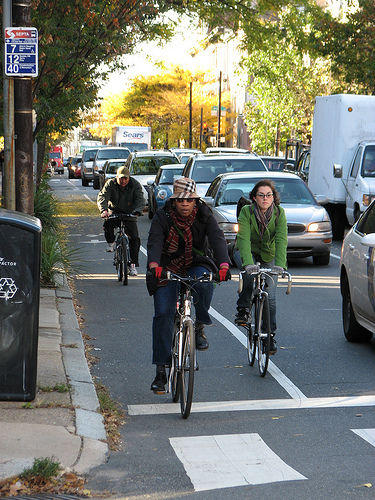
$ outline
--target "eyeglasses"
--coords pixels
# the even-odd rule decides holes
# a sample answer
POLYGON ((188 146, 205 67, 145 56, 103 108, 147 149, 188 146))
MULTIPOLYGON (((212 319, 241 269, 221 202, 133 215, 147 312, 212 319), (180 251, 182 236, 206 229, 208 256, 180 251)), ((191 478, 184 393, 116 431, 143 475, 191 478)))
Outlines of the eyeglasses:
POLYGON ((178 203, 183 203, 185 201, 189 203, 193 202, 196 199, 194 198, 177 198, 174 200, 178 203))
POLYGON ((273 193, 269 193, 265 194, 263 193, 259 193, 255 196, 259 196, 258 197, 263 199, 266 198, 271 198, 273 197, 273 193))

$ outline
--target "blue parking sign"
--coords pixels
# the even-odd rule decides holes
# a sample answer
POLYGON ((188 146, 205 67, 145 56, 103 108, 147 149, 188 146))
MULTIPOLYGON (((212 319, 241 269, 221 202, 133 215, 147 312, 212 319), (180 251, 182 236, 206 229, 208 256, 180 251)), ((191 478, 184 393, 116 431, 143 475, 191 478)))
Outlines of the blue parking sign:
POLYGON ((36 28, 24 27, 26 28, 18 27, 5 28, 5 75, 12 77, 34 77, 38 76, 38 32, 36 28))

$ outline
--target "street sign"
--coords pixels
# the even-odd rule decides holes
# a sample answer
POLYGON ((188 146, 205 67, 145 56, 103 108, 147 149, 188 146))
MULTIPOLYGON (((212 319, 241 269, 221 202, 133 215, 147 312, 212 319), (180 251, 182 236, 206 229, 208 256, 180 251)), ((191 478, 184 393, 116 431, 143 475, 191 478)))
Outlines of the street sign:
POLYGON ((5 29, 5 75, 12 77, 34 77, 38 76, 38 32, 36 28, 9 27, 5 29))
MULTIPOLYGON (((218 115, 218 111, 219 107, 217 106, 212 106, 211 109, 211 116, 216 116, 218 115)), ((226 108, 225 106, 221 106, 221 116, 225 116, 226 114, 226 108)))

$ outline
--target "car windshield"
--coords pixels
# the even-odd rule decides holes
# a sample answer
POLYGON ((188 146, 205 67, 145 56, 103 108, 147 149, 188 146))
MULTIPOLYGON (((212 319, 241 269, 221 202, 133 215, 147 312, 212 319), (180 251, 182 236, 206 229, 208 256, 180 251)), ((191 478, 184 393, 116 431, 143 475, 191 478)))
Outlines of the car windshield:
POLYGON ((285 160, 284 158, 262 158, 263 161, 268 169, 269 170, 273 170, 282 171, 284 166, 285 160))
POLYGON ((97 149, 95 149, 85 150, 84 155, 84 161, 91 161, 90 159, 92 158, 92 160, 94 159, 97 152, 99 148, 97 149))
MULTIPOLYGON (((277 192, 279 193, 282 205, 287 204, 292 204, 315 205, 316 203, 311 193, 303 181, 299 179, 273 179, 275 183, 277 192)), ((236 205, 242 195, 243 196, 249 199, 249 194, 260 179, 245 179, 224 179, 219 188, 216 205, 236 205)))
POLYGON ((81 157, 74 157, 71 162, 72 165, 77 165, 75 164, 81 163, 82 159, 81 157))
POLYGON ((106 168, 106 173, 109 174, 115 174, 117 173, 117 169, 125 165, 125 161, 123 162, 114 162, 108 163, 107 167, 106 168))
POLYGON ((156 174, 160 166, 165 165, 171 164, 178 163, 178 159, 172 156, 161 157, 135 157, 132 164, 133 174, 139 174, 143 175, 152 174, 156 174))
POLYGON ((173 184, 174 178, 177 177, 181 177, 183 167, 178 167, 180 168, 172 169, 161 169, 159 181, 158 183, 161 184, 173 184))
POLYGON ((98 160, 113 159, 125 159, 129 156, 130 152, 127 150, 119 150, 107 149, 104 148, 98 151, 97 158, 98 160))
POLYGON ((213 161, 208 159, 197 161, 194 166, 192 173, 190 175, 193 180, 197 183, 211 183, 217 175, 224 173, 254 171, 264 171, 266 168, 261 160, 256 158, 250 159, 225 159, 223 156, 223 159, 213 161))
POLYGON ((55 153, 49 153, 49 157, 50 159, 61 158, 61 153, 57 152, 53 152, 55 153))

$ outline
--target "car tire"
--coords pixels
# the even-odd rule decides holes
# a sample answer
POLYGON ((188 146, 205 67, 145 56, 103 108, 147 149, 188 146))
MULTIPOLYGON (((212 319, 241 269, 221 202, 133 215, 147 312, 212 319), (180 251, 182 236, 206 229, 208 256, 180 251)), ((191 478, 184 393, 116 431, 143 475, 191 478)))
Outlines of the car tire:
POLYGON ((93 181, 93 189, 97 190, 100 189, 99 180, 99 178, 94 176, 93 181))
POLYGON ((88 180, 81 174, 82 180, 82 186, 87 187, 89 184, 88 180))
POLYGON ((70 170, 68 170, 68 177, 69 179, 73 179, 74 177, 74 173, 70 170))
POLYGON ((345 276, 344 278, 342 292, 342 315, 344 334, 346 338, 349 342, 365 342, 371 340, 373 334, 367 330, 358 323, 355 316, 352 306, 348 278, 345 276))
POLYGON ((330 261, 330 252, 326 252, 326 253, 313 256, 313 263, 314 265, 323 266, 328 265, 330 261))
POLYGON ((154 213, 152 207, 152 201, 149 195, 148 200, 148 217, 151 221, 153 219, 154 213))

